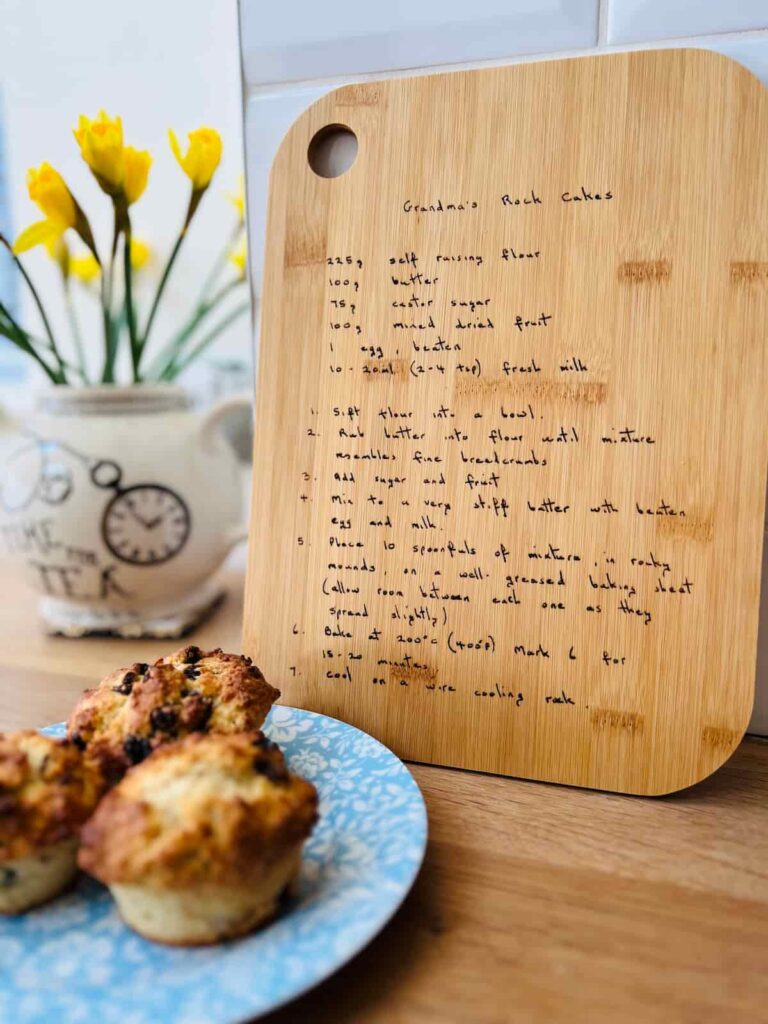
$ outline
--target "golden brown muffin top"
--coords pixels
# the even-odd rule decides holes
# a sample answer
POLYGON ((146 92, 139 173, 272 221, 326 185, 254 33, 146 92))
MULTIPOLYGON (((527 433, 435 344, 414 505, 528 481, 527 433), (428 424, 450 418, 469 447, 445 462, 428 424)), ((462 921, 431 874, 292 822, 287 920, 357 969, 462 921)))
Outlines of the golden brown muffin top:
POLYGON ((82 832, 79 865, 105 883, 131 883, 176 890, 202 883, 231 883, 259 877, 263 871, 308 836, 317 818, 317 794, 314 785, 288 771, 281 750, 260 732, 232 735, 192 735, 160 749, 133 770, 106 796, 82 832))
POLYGON ((103 787, 97 772, 85 764, 81 753, 73 743, 48 737, 31 730, 0 734, 0 863, 26 856, 39 849, 75 835, 83 822, 93 811, 103 787))
POLYGON ((280 692, 268 684, 257 667, 247 658, 217 649, 206 653, 194 646, 188 646, 151 664, 138 663, 105 676, 96 689, 86 690, 70 717, 67 728, 68 736, 86 752, 89 760, 95 761, 109 782, 118 781, 129 767, 140 762, 158 747, 195 732, 234 733, 259 729, 280 692))

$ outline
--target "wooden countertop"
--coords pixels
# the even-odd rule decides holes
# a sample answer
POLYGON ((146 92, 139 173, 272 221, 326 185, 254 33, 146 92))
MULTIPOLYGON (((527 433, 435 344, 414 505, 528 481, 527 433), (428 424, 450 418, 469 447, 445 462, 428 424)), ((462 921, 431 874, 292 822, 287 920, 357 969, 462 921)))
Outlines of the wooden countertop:
MULTIPOLYGON (((766 1020, 768 993, 768 743, 746 739, 730 762, 712 778, 678 795, 661 799, 632 798, 416 765, 411 768, 426 798, 430 821, 430 841, 425 865, 409 898, 389 926, 361 955, 318 989, 266 1019, 272 1024, 497 1024, 505 1022, 612 1024, 766 1020)), ((38 629, 32 594, 8 585, 9 576, 0 564, 4 594, 0 626, 0 729, 35 726, 62 719, 80 691, 116 665, 157 657, 172 643, 46 639, 38 629)), ((242 579, 237 572, 225 576, 229 600, 192 639, 198 644, 239 648, 242 579)))

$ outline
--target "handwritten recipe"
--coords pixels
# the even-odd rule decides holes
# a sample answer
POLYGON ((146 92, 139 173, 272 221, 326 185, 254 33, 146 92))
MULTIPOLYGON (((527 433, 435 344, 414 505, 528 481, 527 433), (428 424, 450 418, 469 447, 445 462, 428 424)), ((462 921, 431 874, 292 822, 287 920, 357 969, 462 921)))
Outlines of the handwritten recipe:
MULTIPOLYGON (((492 217, 510 230, 507 245, 489 243, 479 200, 403 200, 400 214, 407 227, 409 218, 474 218, 473 247, 418 246, 393 249, 375 260, 359 251, 327 253, 326 404, 308 410, 307 437, 325 437, 332 460, 303 470, 300 499, 323 524, 315 536, 308 587, 318 593, 314 643, 321 642, 324 684, 418 690, 448 698, 461 689, 478 701, 588 707, 590 694, 574 682, 574 662, 586 666, 594 679, 625 676, 643 655, 644 638, 674 604, 696 601, 696 580, 679 545, 664 544, 646 525, 666 521, 670 537, 685 535, 689 511, 661 487, 609 485, 651 465, 667 443, 654 423, 630 413, 596 419, 595 408, 606 388, 601 367, 562 330, 557 302, 499 301, 498 282, 504 275, 524 278, 554 255, 536 238, 536 213, 545 203, 561 205, 564 215, 603 216, 622 199, 610 188, 583 184, 555 195, 535 187, 521 195, 500 194, 492 217), (369 299, 374 283, 387 297, 376 319, 369 299), (584 487, 584 480, 598 478, 604 472, 605 486, 584 487), (485 666, 482 679, 472 677, 479 659, 485 666), (584 638, 587 618, 599 623, 584 638)), ((619 276, 628 281, 664 278, 663 264, 622 264, 619 276)), ((308 624, 295 624, 295 635, 305 639, 308 624)))

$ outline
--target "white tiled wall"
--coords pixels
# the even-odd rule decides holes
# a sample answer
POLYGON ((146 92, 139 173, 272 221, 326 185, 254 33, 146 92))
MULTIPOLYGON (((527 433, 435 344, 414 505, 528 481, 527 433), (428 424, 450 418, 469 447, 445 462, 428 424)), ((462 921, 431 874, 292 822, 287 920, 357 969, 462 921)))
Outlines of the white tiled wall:
POLYGON ((252 1, 242 3, 244 71, 249 83, 258 84, 421 67, 507 58, 511 54, 534 53, 593 45, 597 37, 598 10, 594 0, 560 0, 517 2, 506 0, 420 0, 416 2, 361 2, 357 0, 335 0, 331 3, 290 2, 275 6, 265 18, 262 5, 252 1))
POLYGON ((765 28, 768 18, 765 0, 737 0, 729 3, 723 0, 634 0, 615 0, 606 4, 608 37, 609 43, 645 42, 650 39, 660 39, 753 31, 765 28))
MULTIPOLYGON (((276 149, 292 121, 319 96, 345 82, 441 70, 451 70, 637 48, 693 46, 714 49, 740 61, 768 85, 768 0, 467 0, 330 0, 322 5, 313 0, 288 0, 268 6, 258 0, 240 0, 241 42, 245 83, 245 132, 252 272, 256 295, 260 288, 268 173, 276 149)), ((757 696, 751 730, 768 735, 768 548, 766 544, 757 696)))

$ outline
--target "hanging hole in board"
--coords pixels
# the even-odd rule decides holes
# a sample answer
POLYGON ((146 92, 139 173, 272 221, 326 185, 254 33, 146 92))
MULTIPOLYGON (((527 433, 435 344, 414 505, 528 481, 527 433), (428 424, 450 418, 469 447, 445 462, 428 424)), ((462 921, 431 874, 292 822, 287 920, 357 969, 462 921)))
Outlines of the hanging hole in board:
POLYGON ((354 132, 346 126, 338 124, 323 127, 313 136, 308 149, 308 162, 314 173, 325 178, 336 178, 347 172, 352 166, 356 158, 358 150, 358 141, 354 132))

